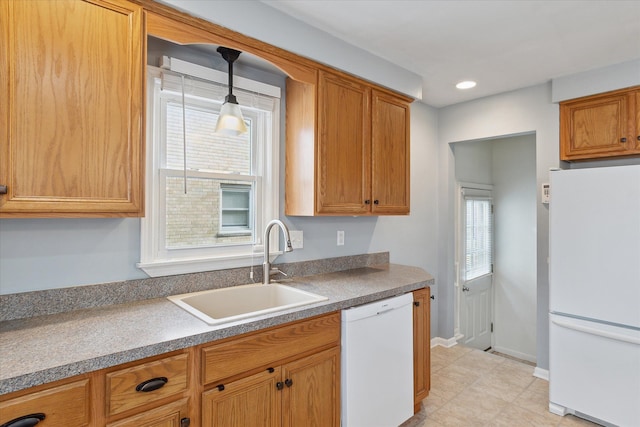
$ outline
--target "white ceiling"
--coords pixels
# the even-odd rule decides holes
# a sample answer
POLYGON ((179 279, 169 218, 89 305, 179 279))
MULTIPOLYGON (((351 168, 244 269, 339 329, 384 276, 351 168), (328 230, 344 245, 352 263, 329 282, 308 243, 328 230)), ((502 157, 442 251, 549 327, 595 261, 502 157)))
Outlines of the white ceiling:
POLYGON ((467 1, 397 0, 261 0, 266 4, 362 49, 392 62, 423 77, 423 102, 439 107, 546 82, 553 78, 620 63, 640 58, 640 0, 534 0, 471 0, 467 1), (469 79, 479 82, 473 90, 461 91, 455 88, 455 83, 469 79))

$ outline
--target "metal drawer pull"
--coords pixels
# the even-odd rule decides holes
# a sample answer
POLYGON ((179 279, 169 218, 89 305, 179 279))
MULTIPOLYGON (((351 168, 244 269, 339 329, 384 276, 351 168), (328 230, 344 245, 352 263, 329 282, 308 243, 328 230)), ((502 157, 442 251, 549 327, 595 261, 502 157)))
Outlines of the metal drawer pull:
POLYGON ((36 425, 41 421, 45 419, 45 413, 34 413, 28 415, 17 418, 1 425, 0 427, 32 427, 36 425))
MULTIPOLYGON (((0 194, 7 194, 8 190, 7 186, 5 185, 0 185, 0 194)), ((0 427, 5 427, 3 426, 5 425, 1 426, 0 427)), ((640 140, 640 137, 639 138, 640 140)))
POLYGON ((156 378, 150 379, 141 383, 136 386, 136 391, 143 392, 150 392, 162 388, 169 380, 165 377, 160 377, 156 378))

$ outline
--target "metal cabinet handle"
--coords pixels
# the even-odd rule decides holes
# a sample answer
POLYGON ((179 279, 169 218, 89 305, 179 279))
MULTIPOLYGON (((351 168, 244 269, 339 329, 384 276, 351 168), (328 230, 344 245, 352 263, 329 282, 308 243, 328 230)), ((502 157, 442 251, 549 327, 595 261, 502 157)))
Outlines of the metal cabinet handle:
POLYGON ((471 290, 466 286, 463 286, 462 290, 463 292, 467 292, 471 290))
POLYGON ((420 302, 418 301, 414 301, 414 306, 418 307, 420 306, 420 302))
POLYGON ((285 382, 285 384, 287 387, 291 387, 293 383, 294 382, 290 379, 286 379, 285 382))
POLYGON ((180 427, 189 427, 190 425, 190 418, 182 418, 180 421, 180 427))
POLYGON ((379 200, 377 198, 375 201, 374 199, 374 204, 377 205, 379 204, 379 200))
POLYGON ((159 377, 157 378, 150 379, 141 383, 136 386, 136 391, 141 392, 149 392, 154 391, 163 387, 169 380, 165 377, 159 377))
POLYGON ((363 202, 367 205, 371 204, 371 201, 368 199, 363 202))
POLYGON ((625 143, 627 142, 627 138, 625 137, 624 137, 620 139, 620 142, 625 143))
MULTIPOLYGON (((0 185, 0 194, 7 194, 8 190, 7 186, 5 185, 0 185)), ((639 138, 640 140, 640 135, 639 138)), ((1 425, 0 427, 2 427, 1 425)))
POLYGON ((19 417, 1 425, 0 427, 32 427, 36 425, 41 421, 45 419, 45 413, 35 413, 19 417))
POLYGON ((277 383, 276 381, 276 386, 277 390, 282 390, 284 387, 284 383, 279 381, 277 383))

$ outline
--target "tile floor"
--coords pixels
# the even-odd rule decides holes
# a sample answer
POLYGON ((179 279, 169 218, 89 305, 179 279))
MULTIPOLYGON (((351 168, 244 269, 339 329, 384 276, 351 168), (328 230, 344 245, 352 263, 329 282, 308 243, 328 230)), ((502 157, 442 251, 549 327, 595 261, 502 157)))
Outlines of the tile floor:
POLYGON ((528 426, 597 426, 590 422, 570 415, 563 417, 548 412, 548 382, 532 376, 534 367, 528 364, 486 352, 457 345, 449 348, 439 346, 431 349, 431 388, 429 396, 423 401, 421 411, 405 422, 401 427, 453 426, 457 427, 476 426, 507 426, 511 427, 528 426))

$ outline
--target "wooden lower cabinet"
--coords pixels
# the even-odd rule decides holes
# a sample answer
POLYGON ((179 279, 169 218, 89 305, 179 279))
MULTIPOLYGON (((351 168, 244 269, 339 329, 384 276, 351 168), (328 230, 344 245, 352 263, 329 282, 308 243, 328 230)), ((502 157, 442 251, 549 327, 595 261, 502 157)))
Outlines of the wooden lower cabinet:
POLYGON ((340 313, 336 312, 245 335, 203 347, 202 352, 203 390, 201 406, 203 427, 277 426, 290 427, 301 426, 340 427, 340 313))
POLYGON ((79 378, 66 383, 58 383, 47 388, 40 387, 33 392, 27 394, 19 393, 0 402, 0 426, 27 426, 36 425, 44 427, 55 427, 59 426, 72 427, 79 427, 92 425, 91 412, 91 381, 87 378, 79 378))
MULTIPOLYGON (((95 427, 244 427, 248 426, 317 427, 340 427, 340 312, 302 320, 122 365, 13 393, 0 396, 0 426, 25 416, 46 416, 37 426, 95 427)), ((415 405, 419 410, 421 401, 428 395, 430 383, 429 315, 429 288, 414 291, 414 365, 415 405)))
POLYGON ((336 347, 278 367, 268 369, 258 373, 229 383, 221 384, 203 393, 202 400, 202 426, 230 427, 261 426, 267 427, 274 426, 292 427, 296 426, 339 427, 340 423, 339 398, 340 383, 339 378, 339 368, 340 350, 336 347))
POLYGON ((282 423, 283 427, 309 426, 314 427, 340 427, 340 351, 339 346, 331 349, 299 360, 288 364, 283 367, 283 378, 285 378, 285 388, 282 395, 283 399, 282 423))
POLYGON ((277 389, 280 382, 281 370, 279 368, 273 372, 266 370, 257 374, 214 388, 203 393, 202 400, 202 426, 236 427, 253 426, 275 427, 281 425, 281 408, 280 401, 282 392, 277 389))
POLYGON ((181 399, 180 401, 174 402, 127 418, 120 421, 108 424, 107 427, 189 427, 191 424, 189 416, 188 399, 181 399))
POLYGON ((420 410, 421 402, 428 396, 430 388, 430 288, 425 288, 413 292, 414 298, 414 314, 413 318, 414 340, 414 414, 420 410))

